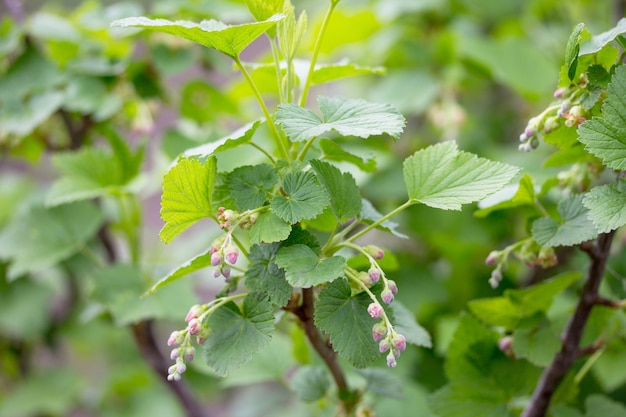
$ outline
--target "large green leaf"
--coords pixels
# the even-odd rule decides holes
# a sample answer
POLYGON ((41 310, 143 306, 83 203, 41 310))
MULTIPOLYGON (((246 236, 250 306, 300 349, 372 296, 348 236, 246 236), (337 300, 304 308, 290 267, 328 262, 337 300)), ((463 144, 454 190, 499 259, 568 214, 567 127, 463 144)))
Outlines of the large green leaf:
POLYGON ((374 155, 368 158, 363 158, 346 151, 334 141, 329 139, 322 139, 319 140, 319 145, 323 153, 324 159, 340 162, 348 162, 356 166, 363 171, 371 173, 376 171, 376 160, 374 155))
POLYGON ((362 208, 362 204, 359 189, 353 176, 349 173, 343 173, 336 167, 326 162, 318 160, 310 160, 311 165, 318 175, 320 182, 324 185, 330 196, 330 207, 340 222, 345 222, 360 213, 362 208))
POLYGON ((252 137, 261 124, 259 120, 242 127, 231 134, 209 143, 188 149, 183 154, 183 156, 188 157, 192 156, 203 157, 207 157, 213 154, 226 151, 248 143, 252 140, 252 137))
POLYGON ((557 220, 550 217, 537 219, 533 224, 532 229, 532 235, 536 242, 543 246, 569 246, 578 244, 585 241, 593 239, 597 236, 598 232, 592 222, 588 217, 588 211, 583 204, 583 195, 572 195, 559 202, 558 209, 560 220, 557 220))
POLYGON ((163 192, 161 200, 161 216, 165 223, 160 233, 160 237, 165 243, 169 243, 177 236, 197 221, 203 218, 214 216, 211 199, 216 177, 216 157, 211 157, 204 164, 195 160, 182 158, 164 177, 163 184, 163 192))
POLYGON ((277 265, 285 270, 286 278, 289 283, 295 287, 312 287, 323 283, 330 282, 343 275, 343 271, 346 266, 346 259, 340 256, 335 256, 325 259, 321 259, 312 249, 305 245, 301 244, 296 244, 291 246, 281 248, 278 252, 275 261, 277 265))
POLYGON ((270 244, 256 244, 251 247, 248 257, 250 264, 245 273, 245 283, 248 288, 253 291, 265 293, 269 298, 270 302, 281 307, 287 303, 291 296, 292 288, 285 278, 285 271, 278 266, 275 262, 276 255, 281 246, 278 242, 270 244))
POLYGON ((102 223, 103 219, 102 213, 92 204, 87 202, 79 202, 46 209, 40 206, 35 206, 27 212, 15 218, 0 234, 0 253, 2 257, 12 261, 8 271, 8 278, 16 278, 22 274, 29 272, 35 272, 54 265, 81 251, 86 244, 95 234, 102 223))
POLYGON ((252 243, 269 243, 283 241, 288 237, 292 229, 290 224, 286 222, 271 212, 266 212, 259 215, 255 223, 250 230, 250 239, 252 243))
POLYGON ((283 179, 282 185, 286 196, 276 196, 270 202, 271 211, 286 222, 293 224, 303 220, 311 219, 322 213, 329 203, 329 195, 319 183, 315 175, 311 172, 298 172, 287 174, 283 179))
POLYGON ((344 136, 354 136, 365 138, 386 133, 397 139, 403 131, 406 122, 403 116, 392 105, 372 103, 362 100, 319 96, 318 102, 322 115, 321 119, 311 110, 292 104, 280 105, 276 119, 278 123, 282 125, 288 137, 293 141, 305 141, 333 130, 344 136))
POLYGON ((403 170, 405 184, 411 201, 425 204, 432 207, 448 210, 460 210, 462 205, 477 201, 499 190, 515 176, 519 169, 503 163, 490 161, 459 150, 455 142, 444 142, 419 151, 405 160, 403 170))
POLYGON ((28 135, 62 106, 64 99, 64 93, 57 91, 48 91, 28 97, 23 101, 12 99, 7 100, 0 109, 0 137, 7 135, 14 135, 21 137, 28 135))
POLYGON ((588 216, 596 227, 599 233, 605 233, 618 228, 626 224, 626 181, 622 179, 617 185, 607 185, 595 187, 584 197, 583 204, 589 210, 588 216))
POLYGON ((225 304, 212 313, 206 321, 211 332, 204 345, 204 358, 208 366, 219 376, 226 376, 232 371, 251 359, 255 354, 269 343, 274 327, 273 307, 268 301, 256 294, 250 294, 244 300, 242 310, 233 301, 225 304))
POLYGON ((330 336, 330 341, 334 349, 343 358, 357 368, 365 368, 381 356, 377 344, 372 338, 371 329, 375 322, 366 311, 371 300, 367 294, 361 293, 353 297, 350 286, 344 278, 332 282, 322 290, 315 308, 315 323, 319 328, 330 336))
POLYGON ((585 417, 593 417, 597 416, 608 417, 620 417, 626 415, 626 408, 623 403, 614 400, 605 396, 599 394, 595 394, 588 397, 585 402, 585 406, 586 410, 585 417))
POLYGON ((318 65, 317 64, 312 76, 312 85, 323 84, 343 78, 361 75, 375 74, 380 75, 385 74, 386 70, 382 67, 370 67, 360 66, 352 63, 344 62, 339 62, 332 64, 318 65))
POLYGON ((558 332, 553 329, 549 322, 544 320, 539 325, 529 328, 518 329, 513 334, 513 350, 517 358, 524 358, 533 364, 543 367, 548 366, 553 360, 555 355, 561 348, 561 344, 558 332))
POLYGON ((520 179, 519 186, 512 197, 507 198, 510 194, 511 189, 507 189, 507 187, 482 201, 479 205, 480 209, 473 214, 477 217, 482 219, 494 211, 513 208, 522 206, 531 205, 534 203, 535 195, 535 189, 531 175, 526 174, 520 179))
POLYGON ((586 144, 585 149, 602 160, 607 167, 617 170, 626 170, 626 67, 618 66, 607 89, 607 97, 602 105, 602 116, 596 116, 580 125, 578 129, 580 143, 586 144))
POLYGON ((291 378, 290 383, 290 387, 301 401, 309 402, 316 401, 324 397, 330 386, 330 382, 327 369, 319 366, 305 366, 297 369, 291 378))
POLYGON ((213 20, 203 21, 199 23, 187 21, 171 21, 163 19, 151 19, 144 17, 129 17, 112 22, 113 27, 137 27, 170 34, 186 39, 217 50, 233 58, 238 57, 242 51, 264 32, 271 28, 285 16, 277 14, 263 21, 236 25, 227 25, 221 22, 213 20))
POLYGON ((397 332, 405 336, 407 342, 415 345, 429 348, 432 347, 432 342, 429 333, 421 326, 417 322, 414 314, 398 301, 395 301, 391 306, 395 319, 394 322, 394 327, 397 332))
POLYGON ((236 168, 233 172, 228 175, 228 186, 231 197, 240 211, 255 209, 261 206, 268 198, 269 193, 278 181, 278 176, 272 166, 268 164, 261 164, 253 166, 243 166, 236 168))
POLYGON ((599 51, 614 40, 620 35, 626 33, 626 18, 622 17, 614 28, 600 34, 596 35, 580 44, 579 56, 593 54, 599 51))
POLYGON ((580 45, 579 45, 582 32, 585 26, 583 23, 579 23, 574 29, 568 40, 566 47, 565 65, 567 69, 567 73, 570 80, 573 80, 576 73, 577 64, 579 55, 580 45))
POLYGON ((210 248, 202 253, 197 255, 179 266, 170 272, 151 287, 148 292, 153 293, 159 289, 168 285, 176 281, 193 272, 211 266, 211 257, 210 248))

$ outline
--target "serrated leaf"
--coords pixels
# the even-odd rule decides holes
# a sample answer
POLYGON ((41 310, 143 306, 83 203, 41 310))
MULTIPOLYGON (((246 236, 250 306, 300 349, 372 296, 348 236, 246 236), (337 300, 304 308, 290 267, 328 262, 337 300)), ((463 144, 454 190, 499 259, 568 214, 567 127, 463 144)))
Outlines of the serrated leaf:
POLYGON ((506 404, 500 402, 495 399, 468 395, 458 388, 454 386, 446 385, 431 395, 429 404, 438 417, 513 417, 506 404))
POLYGON ((480 210, 477 211, 473 214, 480 219, 485 217, 494 211, 513 208, 533 204, 535 197, 535 188, 531 175, 525 174, 520 180, 517 190, 511 197, 511 191, 515 188, 507 186, 479 203, 480 210))
POLYGON ((377 344, 371 337, 371 328, 375 322, 366 311, 371 300, 367 294, 361 293, 353 297, 351 295, 351 289, 346 280, 340 279, 331 283, 322 290, 315 308, 315 322, 319 329, 328 334, 333 348, 340 356, 357 368, 365 368, 381 356, 380 355, 377 344))
POLYGON ((597 236, 598 232, 592 222, 588 217, 588 211, 583 204, 584 195, 571 195, 559 202, 557 209, 560 216, 560 220, 549 218, 542 218, 535 221, 532 227, 532 233, 533 237, 538 244, 549 247, 560 246, 571 246, 593 239, 597 236))
POLYGON ((319 140, 319 144, 323 152, 324 158, 328 160, 340 162, 348 162, 356 166, 363 171, 370 173, 376 171, 376 160, 374 155, 370 159, 365 159, 350 153, 341 148, 337 143, 332 140, 323 138, 319 140))
POLYGON ((245 281, 246 285, 250 290, 263 293, 267 295, 272 303, 280 307, 284 306, 291 297, 292 288, 285 278, 285 271, 276 265, 275 260, 276 255, 280 247, 279 243, 271 244, 256 244, 252 246, 248 257, 250 264, 245 273, 245 281))
POLYGON ((462 205, 480 200, 502 188, 518 173, 518 168, 502 163, 490 161, 458 150, 455 142, 444 142, 419 151, 404 161, 403 171, 405 184, 411 201, 425 204, 432 207, 447 210, 460 210, 462 205))
POLYGON ((341 277, 346 266, 346 259, 340 256, 335 256, 325 259, 321 259, 312 249, 305 245, 301 244, 297 244, 281 248, 277 253, 275 261, 278 266, 284 269, 287 281, 294 287, 301 287, 306 288, 333 281, 337 278, 341 277))
POLYGON ((266 212, 259 215, 255 223, 250 230, 250 237, 251 243, 269 243, 282 241, 287 239, 292 229, 290 224, 281 219, 271 212, 266 212))
POLYGON ((584 206, 589 210, 588 216, 596 227, 599 233, 605 233, 618 228, 626 224, 626 181, 622 179, 617 185, 607 185, 595 187, 585 195, 583 202, 584 206))
POLYGON ((64 93, 57 91, 47 91, 39 94, 32 95, 23 101, 19 101, 12 97, 8 98, 0 109, 0 135, 14 135, 18 137, 23 137, 28 135, 32 132, 62 106, 64 99, 64 93))
POLYGON ((234 132, 215 141, 186 150, 183 154, 184 157, 196 156, 199 157, 207 157, 214 154, 232 149, 248 143, 252 140, 252 137, 261 124, 259 120, 244 126, 234 132))
POLYGON ((206 321, 211 332, 204 345, 204 359, 208 366, 219 376, 226 376, 232 371, 248 361, 260 350, 269 343, 274 327, 273 307, 268 301, 256 294, 250 294, 244 299, 242 311, 235 303, 230 302, 220 307, 211 314, 206 321))
POLYGON ((297 172, 286 174, 282 181, 283 189, 287 196, 276 196, 270 202, 270 208, 272 212, 282 219, 291 224, 296 223, 300 221, 314 218, 321 213, 329 205, 329 198, 327 193, 324 188, 320 185, 315 175, 311 172, 297 172))
POLYGON ((228 175, 227 183, 231 197, 240 211, 250 210, 260 207, 267 199, 269 193, 278 181, 278 177, 273 167, 268 164, 260 164, 252 166, 242 166, 237 168, 228 175))
POLYGON ((371 67, 361 66, 351 63, 343 62, 339 62, 334 64, 329 64, 316 66, 312 78, 312 85, 316 85, 331 82, 340 79, 353 76, 362 75, 369 75, 373 74, 378 75, 382 75, 386 73, 386 69, 383 67, 371 67))
POLYGON ((581 124, 578 129, 579 141, 586 145, 585 149, 602 160, 607 167, 620 171, 626 169, 626 67, 618 66, 607 88, 607 96, 602 105, 602 116, 597 116, 581 124))
MULTIPOLYGON (((362 208, 361 212, 360 217, 363 222, 367 224, 371 224, 381 219, 384 216, 376 210, 370 201, 366 199, 362 199, 362 208)), ((398 231, 399 224, 393 221, 389 220, 384 220, 377 228, 385 231, 392 234, 397 237, 405 239, 408 239, 408 236, 398 231)))
POLYGON ((308 246, 315 254, 319 256, 321 252, 321 246, 317 237, 307 230, 303 229, 300 225, 293 225, 292 231, 287 240, 282 243, 282 247, 292 246, 293 245, 300 244, 308 246))
POLYGON ((322 120, 310 110, 293 104, 280 105, 276 118, 277 123, 281 124, 287 135, 293 141, 305 141, 333 130, 344 136, 354 136, 365 138, 376 135, 387 134, 397 139, 403 131, 406 121, 396 108, 387 104, 370 103, 363 100, 319 96, 318 102, 322 116, 322 120))
POLYGON ((549 323, 544 321, 538 326, 526 329, 519 329, 514 332, 512 346, 515 353, 516 357, 526 359, 533 364, 542 367, 548 366, 553 360, 555 355, 561 348, 561 343, 558 334, 554 332, 549 323))
POLYGON ((494 298, 478 299, 472 300, 468 302, 468 308, 474 315, 483 321, 493 326, 500 326, 509 329, 515 328, 523 316, 518 307, 507 297, 492 297, 494 298))
POLYGON ((366 379, 367 383, 366 390, 382 397, 404 400, 403 390, 404 392, 404 381, 397 375, 392 373, 386 368, 377 368, 371 367, 357 371, 358 373, 366 379))
POLYGON ((585 26, 583 23, 579 23, 574 29, 568 40, 566 47, 565 62, 566 67, 568 76, 571 81, 575 77, 578 60, 580 47, 579 43, 580 43, 581 34, 585 26))
POLYGON ((596 53, 602 49, 620 35, 626 32, 626 18, 621 18, 614 28, 600 34, 594 36, 590 39, 583 42, 580 46, 580 50, 579 55, 581 56, 596 53))
POLYGON ((274 27, 277 22, 284 18, 284 15, 277 14, 263 21, 236 25, 227 25, 221 22, 213 20, 206 20, 199 23, 187 21, 171 21, 163 19, 151 19, 144 17, 129 17, 112 22, 112 27, 137 27, 170 34, 195 42, 223 53, 228 56, 235 58, 239 56, 241 52, 257 38, 270 28, 274 27))
POLYGON ((165 243, 169 243, 176 237, 200 219, 214 216, 211 200, 217 174, 215 157, 211 157, 203 163, 195 160, 182 158, 163 178, 163 192, 161 200, 161 217, 165 223, 160 233, 160 237, 165 243))
POLYGON ((151 287, 148 291, 148 293, 154 293, 159 289, 172 283, 195 271, 211 266, 211 257, 210 248, 204 252, 197 255, 179 266, 170 272, 151 287))
POLYGON ((8 279, 14 279, 27 272, 35 272, 53 266, 79 252, 96 233, 103 221, 103 215, 94 205, 88 202, 78 202, 50 208, 36 206, 14 219, 0 234, 0 257, 11 260, 7 275, 8 279))
POLYGON ((623 404, 605 396, 600 394, 595 394, 588 397, 585 401, 585 406, 586 410, 585 417, 594 417, 598 416, 607 417, 620 417, 626 415, 626 408, 623 404))
POLYGON ((291 389, 295 392, 297 397, 302 401, 307 402, 317 401, 325 396, 330 384, 328 372, 325 368, 316 366, 305 366, 297 369, 291 378, 290 383, 291 389))
POLYGON ((394 327, 397 332, 405 336, 407 342, 415 345, 429 348, 432 347, 432 343, 430 335, 423 327, 418 324, 414 314, 398 301, 396 301, 390 305, 394 315, 394 327))
POLYGON ((362 208, 362 204, 359 189, 354 179, 350 173, 342 173, 339 169, 332 165, 323 161, 317 160, 310 160, 311 165, 318 175, 321 183, 326 189, 330 197, 330 207, 340 222, 345 222, 360 213, 362 208))
POLYGON ((588 79, 590 84, 595 85, 601 87, 607 87, 611 79, 611 75, 609 73, 602 65, 598 64, 594 64, 587 68, 587 73, 588 79))
POLYGON ((283 9, 284 4, 284 0, 245 0, 245 3, 251 13, 257 21, 262 21, 267 19, 276 14, 280 13, 283 9))

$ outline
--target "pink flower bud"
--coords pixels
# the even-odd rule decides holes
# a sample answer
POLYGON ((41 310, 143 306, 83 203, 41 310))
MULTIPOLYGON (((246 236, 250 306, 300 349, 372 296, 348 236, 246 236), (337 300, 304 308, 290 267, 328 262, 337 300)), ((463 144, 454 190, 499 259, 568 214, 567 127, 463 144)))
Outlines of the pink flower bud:
POLYGON ((381 274, 380 270, 379 269, 375 267, 371 267, 368 271, 368 274, 370 279, 372 283, 376 283, 379 281, 381 274))
POLYGON ((553 93, 554 98, 560 99, 564 97, 566 92, 569 89, 566 87, 562 87, 555 90, 554 95, 553 93))
POLYGON ((203 310, 202 306, 198 305, 193 305, 190 309, 185 318, 185 321, 188 322, 193 319, 198 317, 203 311, 203 310))
POLYGON ((180 343, 179 338, 180 332, 178 331, 173 331, 169 337, 167 343, 168 347, 169 345, 170 347, 180 343))
POLYGON ((219 278, 221 275, 221 269, 215 269, 213 272, 213 277, 215 278, 219 278))
POLYGON ((167 379, 170 381, 180 381, 182 378, 181 374, 175 373, 174 374, 168 375, 167 379))
POLYGON ((392 368, 396 367, 397 364, 395 355, 391 352, 386 356, 387 366, 392 368))
POLYGON ((364 272, 365 271, 360 271, 357 276, 357 277, 363 284, 369 288, 370 287, 374 284, 373 283, 368 273, 364 272))
POLYGON ((211 265, 213 266, 217 266, 221 264, 223 259, 221 254, 220 252, 216 252, 211 255, 211 265))
POLYGON ((383 301, 387 304, 389 304, 394 301, 394 296, 391 290, 387 289, 381 292, 381 297, 383 301))
POLYGON ((201 327, 201 322, 196 317, 189 322, 188 327, 188 331, 190 335, 196 335, 200 333, 201 327))
POLYGON ((186 369, 186 365, 184 363, 180 362, 175 365, 176 366, 176 370, 179 374, 183 374, 184 373, 186 369))
POLYGON ((367 310, 369 314, 372 318, 379 318, 383 315, 383 310, 380 304, 376 303, 372 303, 368 306, 367 310))
POLYGON ((223 266, 219 270, 221 274, 225 279, 229 279, 231 274, 231 268, 227 266, 223 266))
POLYGON ((173 365, 168 368, 168 374, 170 375, 176 373, 177 369, 177 366, 175 365, 173 365))
POLYGON ((180 356, 181 352, 181 348, 175 348, 171 351, 170 356, 171 360, 175 360, 180 356))
POLYGON ((403 335, 395 332, 391 339, 391 343, 395 349, 396 349, 401 352, 405 350, 406 348, 406 339, 403 335))
POLYGON ((391 290, 393 294, 397 294, 398 292, 398 288, 396 283, 392 280, 388 280, 387 283, 387 287, 391 290))
POLYGON ((225 248, 224 253, 226 260, 231 264, 235 264, 237 261, 239 253, 239 251, 237 247, 233 245, 230 245, 225 248))
POLYGON ((383 321, 380 323, 376 323, 372 328, 372 336, 374 340, 374 341, 378 342, 383 339, 387 332, 387 329, 383 321))
POLYGON ((189 346, 184 349, 184 354, 185 360, 189 362, 193 360, 195 356, 195 349, 193 346, 189 346))
POLYGON ((378 247, 374 245, 368 245, 363 248, 366 252, 367 253, 375 259, 378 260, 383 258, 384 256, 384 251, 378 247))
POLYGON ((498 261, 500 257, 500 252, 496 251, 491 251, 493 252, 490 252, 485 261, 485 264, 489 266, 491 266, 495 265, 498 261))
POLYGON ((197 344, 201 345, 205 343, 207 339, 206 337, 197 337, 196 340, 197 344))
POLYGON ((379 350, 382 354, 383 353, 389 350, 391 346, 388 340, 386 339, 384 339, 379 342, 379 350))

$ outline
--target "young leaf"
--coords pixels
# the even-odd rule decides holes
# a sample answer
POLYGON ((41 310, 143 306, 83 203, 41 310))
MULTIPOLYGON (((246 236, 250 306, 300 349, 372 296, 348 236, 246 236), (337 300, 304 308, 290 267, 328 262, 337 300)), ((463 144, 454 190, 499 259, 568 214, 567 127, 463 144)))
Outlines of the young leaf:
POLYGON ((513 208, 522 206, 531 205, 534 203, 535 195, 535 188, 531 176, 527 174, 520 179, 519 187, 511 198, 501 199, 502 195, 506 195, 509 191, 507 187, 487 198, 479 203, 480 210, 477 211, 473 214, 480 219, 485 217, 494 211, 513 208), (498 201, 493 204, 492 200, 498 201))
POLYGON ((231 197, 240 211, 255 209, 261 206, 267 199, 268 194, 273 188, 278 181, 278 177, 273 167, 268 164, 260 164, 253 166, 243 166, 236 168, 233 172, 229 174, 227 182, 231 197))
POLYGON ((444 142, 419 151, 405 160, 403 170, 405 184, 411 201, 422 203, 431 207, 447 210, 460 210, 462 205, 477 201, 499 190, 515 176, 519 169, 515 167, 502 163, 490 161, 458 150, 455 142, 444 142))
POLYGON ((385 74, 386 70, 384 67, 367 67, 345 62, 339 62, 334 64, 316 65, 312 78, 312 85, 327 83, 343 78, 360 75, 371 75, 369 74, 381 75, 385 74))
POLYGON ((559 202, 557 210, 560 216, 560 222, 550 217, 537 219, 533 224, 532 229, 532 235, 536 242, 543 246, 572 246, 588 240, 594 239, 598 233, 595 226, 588 217, 588 211, 583 205, 583 195, 572 195, 559 202))
POLYGON ((342 149, 335 141, 328 139, 322 139, 319 140, 320 149, 321 147, 325 159, 340 162, 348 162, 356 166, 360 169, 365 172, 371 173, 376 171, 376 160, 374 156, 368 159, 364 159, 356 155, 350 153, 342 149))
POLYGON ((226 376, 232 371, 251 359, 255 354, 269 343, 274 327, 273 307, 268 301, 255 294, 250 294, 244 299, 242 311, 235 303, 229 302, 216 310, 207 318, 207 324, 211 332, 204 345, 204 359, 208 366, 219 376, 226 376))
POLYGON ((328 374, 328 372, 325 368, 316 366, 305 366, 297 369, 291 378, 290 383, 290 387, 301 401, 309 402, 316 401, 324 397, 330 385, 328 374))
POLYGON ((626 415, 626 408, 623 404, 605 396, 599 394, 595 394, 588 397, 585 402, 586 413, 584 417, 592 417, 596 416, 609 417, 618 417, 626 415))
POLYGON ((432 347, 432 342, 429 333, 421 326, 417 322, 413 313, 398 301, 396 301, 390 305, 395 317, 394 323, 394 327, 397 332, 405 336, 407 342, 415 345, 429 348, 432 347))
POLYGON ((96 233, 103 221, 102 213, 92 204, 88 202, 79 202, 59 206, 46 209, 40 206, 36 206, 14 219, 0 234, 0 256, 4 259, 8 259, 12 261, 8 269, 7 278, 14 279, 27 272, 35 272, 53 266, 79 252, 96 233))
POLYGON ((275 262, 276 255, 280 247, 279 243, 271 244, 256 244, 252 246, 248 257, 250 264, 245 273, 245 282, 247 287, 252 291, 261 292, 267 295, 272 303, 277 306, 282 307, 287 303, 291 296, 292 289, 285 277, 285 271, 277 266, 275 262))
POLYGON ((359 189, 354 179, 350 173, 343 173, 336 167, 326 162, 318 160, 310 160, 311 165, 318 175, 320 182, 324 185, 330 196, 330 207, 340 222, 346 222, 351 218, 359 214, 362 208, 362 204, 359 189))
POLYGON ((371 329, 375 322, 366 311, 371 300, 367 294, 361 293, 353 297, 351 295, 351 289, 346 280, 340 279, 332 282, 322 290, 315 308, 315 324, 323 331, 329 335, 334 350, 343 358, 357 368, 365 368, 380 357, 378 347, 372 338, 371 329))
POLYGON ((206 20, 199 23, 187 21, 171 21, 163 19, 151 19, 144 17, 129 17, 112 22, 112 27, 137 27, 170 34, 195 42, 223 53, 231 58, 235 58, 258 37, 273 26, 285 16, 276 14, 263 21, 236 25, 227 25, 221 22, 213 20, 206 20))
POLYGON ((544 320, 539 326, 525 329, 517 329, 513 334, 513 350, 517 358, 524 358, 533 364, 542 367, 548 366, 552 361, 556 353, 561 349, 561 345, 558 333, 551 328, 550 323, 544 320))
POLYGON ((289 283, 294 287, 312 287, 323 283, 330 282, 343 275, 343 271, 346 266, 346 259, 340 256, 334 256, 330 258, 321 260, 315 252, 307 246, 302 244, 296 244, 291 246, 281 248, 278 252, 275 261, 277 265, 285 270, 286 278, 289 283))
POLYGON ((318 102, 322 116, 322 120, 310 110, 293 104, 280 105, 277 113, 276 122, 282 125, 288 137, 293 141, 305 141, 333 130, 344 136, 354 136, 365 138, 386 133, 396 139, 403 131, 406 122, 403 116, 392 105, 372 103, 358 99, 335 98, 319 96, 318 102))
MULTIPOLYGON (((362 209, 360 215, 362 221, 367 224, 371 224, 377 221, 384 216, 376 210, 370 201, 366 199, 362 199, 362 209)), ((398 231, 397 230, 399 224, 391 220, 386 220, 377 228, 392 234, 397 237, 405 239, 408 239, 408 236, 398 231)))
POLYGON ((206 157, 217 153, 226 151, 248 143, 252 140, 252 137, 261 124, 259 120, 244 126, 229 135, 212 142, 192 148, 186 150, 183 154, 184 157, 196 156, 201 157, 206 157))
POLYGON ((614 28, 600 34, 594 36, 590 39, 581 43, 580 48, 579 56, 594 54, 602 49, 620 35, 626 33, 626 18, 622 17, 614 28))
POLYGON ((259 215, 255 223, 250 230, 250 237, 251 243, 269 243, 282 241, 287 239, 292 230, 291 225, 270 212, 266 212, 259 215))
POLYGON ((291 224, 297 223, 302 220, 311 219, 322 213, 329 203, 329 197, 325 190, 319 183, 315 175, 311 172, 298 172, 285 175, 282 185, 286 196, 275 196, 270 202, 270 208, 272 212, 285 221, 291 224))
POLYGON ((597 116, 581 124, 578 129, 579 141, 586 145, 585 149, 602 160, 607 167, 620 171, 626 169, 626 67, 618 66, 607 89, 607 97, 602 105, 602 116, 597 116))
POLYGON ((211 201, 216 175, 216 160, 214 156, 208 159, 204 164, 195 160, 182 158, 164 177, 163 184, 163 192, 161 200, 161 218, 166 222, 160 233, 160 237, 165 243, 169 243, 176 237, 200 219, 214 216, 211 201))
POLYGON ((257 21, 263 21, 270 18, 274 15, 281 13, 283 9, 285 1, 283 0, 245 0, 245 3, 251 13, 257 21))
POLYGON ((589 210, 588 216, 596 227, 599 233, 605 233, 618 228, 626 224, 626 181, 622 179, 617 185, 607 185, 595 187, 584 197, 583 204, 589 210))
POLYGON ((575 28, 569 38, 566 47, 565 65, 566 65, 568 76, 571 82, 575 76, 578 60, 580 47, 579 43, 580 43, 581 34, 585 26, 583 23, 579 23, 575 28))
POLYGON ((211 259, 210 248, 204 252, 187 261, 170 272, 164 277, 156 283, 149 289, 148 293, 152 294, 159 289, 172 283, 195 271, 211 266, 211 259))

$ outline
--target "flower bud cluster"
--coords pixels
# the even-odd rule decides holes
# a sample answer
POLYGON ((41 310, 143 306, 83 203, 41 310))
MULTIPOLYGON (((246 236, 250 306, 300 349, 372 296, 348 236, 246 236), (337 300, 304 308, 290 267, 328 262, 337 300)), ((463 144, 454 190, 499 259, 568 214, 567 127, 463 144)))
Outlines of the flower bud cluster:
POLYGON ((218 212, 217 218, 220 228, 225 229, 230 229, 234 225, 235 225, 238 219, 239 215, 235 211, 228 209, 223 208, 225 207, 219 207, 218 212))
POLYGON ((388 352, 386 358, 387 366, 394 368, 397 364, 396 359, 400 357, 401 353, 406 349, 406 338, 402 334, 395 332, 393 329, 387 333, 386 337, 382 338, 379 342, 379 351, 382 353, 388 352))
POLYGON ((485 261, 486 265, 495 267, 490 276, 489 283, 493 288, 497 288, 503 277, 502 273, 506 269, 508 256, 512 253, 530 267, 539 266, 543 268, 551 267, 558 264, 558 259, 553 247, 543 247, 538 244, 532 239, 526 239, 499 251, 492 251, 487 257, 485 261))
POLYGON ((227 280, 230 278, 231 272, 231 268, 228 264, 234 265, 237 262, 239 254, 239 250, 237 246, 233 244, 231 236, 228 234, 225 236, 219 237, 212 242, 209 252, 211 256, 211 265, 216 267, 213 274, 215 278, 222 276, 227 280))

